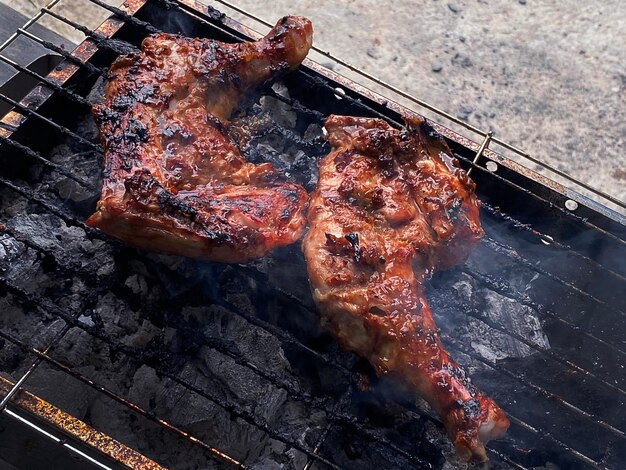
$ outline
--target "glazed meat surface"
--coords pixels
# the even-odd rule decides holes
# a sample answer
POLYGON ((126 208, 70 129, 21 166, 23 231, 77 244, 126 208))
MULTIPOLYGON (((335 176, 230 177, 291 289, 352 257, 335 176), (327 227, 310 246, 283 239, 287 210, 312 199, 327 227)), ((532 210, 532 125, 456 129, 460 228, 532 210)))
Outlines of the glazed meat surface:
POLYGON ((443 348, 424 294, 423 282, 434 269, 450 267, 464 259, 483 234, 479 221, 479 205, 474 192, 474 185, 463 170, 459 169, 444 141, 422 120, 408 119, 406 128, 398 132, 379 119, 331 116, 326 121, 327 138, 334 150, 321 161, 318 185, 311 198, 308 218, 310 226, 303 245, 313 296, 322 314, 322 321, 333 333, 343 347, 368 359, 379 376, 391 375, 400 379, 421 395, 440 416, 459 455, 466 460, 486 460, 485 442, 504 435, 509 423, 503 412, 492 399, 482 394, 443 348))
POLYGON ((247 92, 267 80, 300 64, 311 46, 312 26, 306 18, 285 16, 260 42, 229 44, 213 40, 186 38, 163 33, 150 36, 143 41, 140 54, 119 58, 111 68, 102 103, 93 108, 105 152, 104 182, 96 211, 86 222, 129 245, 151 250, 225 262, 245 262, 263 255, 274 247, 289 244, 298 239, 304 229, 307 194, 302 187, 284 182, 270 163, 255 165, 246 161, 228 136, 229 118, 247 92))

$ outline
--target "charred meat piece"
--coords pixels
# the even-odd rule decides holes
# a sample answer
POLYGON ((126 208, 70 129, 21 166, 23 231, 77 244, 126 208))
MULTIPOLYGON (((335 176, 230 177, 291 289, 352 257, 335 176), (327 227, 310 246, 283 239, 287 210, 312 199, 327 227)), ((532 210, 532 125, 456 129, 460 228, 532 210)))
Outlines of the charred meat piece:
POLYGON ((208 39, 186 38, 163 33, 150 36, 143 41, 140 54, 119 58, 112 66, 103 101, 93 110, 105 151, 105 166, 102 193, 95 212, 86 223, 130 245, 150 250, 226 262, 244 262, 262 256, 274 247, 290 244, 299 238, 304 228, 307 194, 302 187, 284 182, 270 163, 255 165, 246 161, 227 135, 228 119, 247 92, 268 79, 298 66, 307 54, 312 40, 312 24, 303 17, 284 17, 265 37, 257 42, 230 44, 208 39))
POLYGON ((485 443, 504 434, 510 422, 492 399, 482 394, 443 348, 424 294, 423 281, 436 268, 446 268, 462 261, 483 234, 479 221, 479 205, 474 192, 474 184, 457 165, 444 141, 421 120, 407 118, 407 127, 399 132, 379 119, 331 116, 326 121, 327 138, 334 149, 321 163, 318 185, 311 198, 308 218, 311 225, 303 244, 313 296, 322 314, 322 321, 336 336, 343 347, 368 359, 379 376, 390 375, 401 379, 427 401, 440 416, 459 455, 466 460, 486 460, 485 443))

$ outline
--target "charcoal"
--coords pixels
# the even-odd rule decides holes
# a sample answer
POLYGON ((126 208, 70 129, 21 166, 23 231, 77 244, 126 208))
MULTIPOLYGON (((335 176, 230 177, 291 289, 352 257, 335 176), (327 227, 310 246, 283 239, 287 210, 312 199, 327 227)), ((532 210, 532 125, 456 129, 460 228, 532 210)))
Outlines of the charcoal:
POLYGON ((261 110, 269 115, 275 123, 287 129, 292 129, 296 126, 297 115, 288 104, 276 98, 269 96, 264 96, 260 98, 261 110))
MULTIPOLYGON (((527 357, 535 351, 529 347, 507 334, 499 332, 480 320, 464 314, 463 308, 475 308, 482 315, 505 328, 508 332, 516 334, 533 342, 542 347, 549 348, 549 342, 541 327, 537 313, 533 309, 505 297, 495 292, 485 289, 476 288, 474 280, 468 274, 460 273, 451 288, 454 292, 453 301, 460 310, 452 319, 447 312, 445 319, 436 314, 438 326, 450 325, 454 330, 456 334, 460 334, 466 344, 470 344, 475 351, 491 361, 508 357, 527 357)), ((446 307, 444 311, 449 312, 446 307)))
MULTIPOLYGON (((56 144, 45 156, 88 184, 83 185, 54 169, 34 164, 13 179, 74 221, 68 223, 42 206, 4 187, 0 188, 0 216, 9 233, 0 232, 0 277, 28 295, 41 295, 57 308, 37 308, 18 295, 0 291, 0 329, 41 350, 54 342, 50 355, 80 374, 157 416, 256 469, 302 469, 309 459, 296 445, 313 449, 324 434, 318 454, 348 469, 415 468, 415 464, 379 441, 383 439, 425 460, 435 469, 469 468, 455 459, 454 449, 427 404, 393 379, 377 379, 368 362, 342 350, 322 326, 311 296, 300 244, 277 249, 265 257, 240 267, 145 252, 124 247, 80 226, 94 209, 98 191, 101 181, 102 153, 70 137, 56 144), (61 318, 71 318, 69 331, 57 340, 67 324, 61 318), (353 417, 348 424, 336 413, 353 417)), ((585 409, 590 409, 618 428, 623 418, 612 400, 613 390, 600 392, 591 380, 538 353, 537 347, 558 355, 554 332, 546 327, 548 317, 530 302, 520 302, 479 280, 481 275, 504 281, 521 294, 533 294, 546 279, 512 257, 497 255, 481 243, 463 267, 433 276, 426 293, 440 331, 467 346, 467 354, 451 344, 450 352, 472 374, 472 379, 507 410, 558 435, 565 435, 567 422, 581 430, 573 437, 581 441, 587 426, 570 410, 562 424, 556 416, 563 411, 509 375, 503 375, 487 364, 509 367, 585 409)), ((233 120, 231 136, 247 159, 256 163, 271 162, 285 178, 312 190, 317 182, 318 160, 330 151, 323 137, 322 114, 302 112, 285 82, 278 82, 248 100, 233 120)), ((209 452, 55 368, 43 363, 24 386, 86 422, 170 468, 231 468, 210 459, 209 452)), ((512 427, 507 440, 494 444, 532 468, 571 468, 562 450, 547 452, 539 437, 512 427)), ((34 359, 7 340, 0 340, 0 373, 15 381, 26 371, 34 359)), ((616 453, 608 437, 596 425, 584 444, 589 455, 601 462, 603 451, 616 453)), ((89 112, 77 116, 72 130, 97 146, 99 132, 89 112)), ((167 25, 184 31, 190 20, 185 14, 167 25)), ((104 81, 98 80, 88 97, 94 103, 100 98, 104 81)), ((469 56, 455 55, 452 64, 470 68, 469 56)), ((486 231, 503 239, 511 236, 491 224, 486 231)), ((471 115, 472 109, 463 105, 457 113, 465 120, 471 115)), ((593 323, 597 318, 582 312, 571 316, 593 323)), ((442 64, 432 63, 431 70, 439 73, 442 64)), ((509 468, 495 459, 494 468, 509 468)), ((449 4, 450 10, 460 14, 461 8, 449 4)), ((173 9, 163 19, 173 18, 173 9)), ((590 348, 581 347, 581 357, 590 348)))

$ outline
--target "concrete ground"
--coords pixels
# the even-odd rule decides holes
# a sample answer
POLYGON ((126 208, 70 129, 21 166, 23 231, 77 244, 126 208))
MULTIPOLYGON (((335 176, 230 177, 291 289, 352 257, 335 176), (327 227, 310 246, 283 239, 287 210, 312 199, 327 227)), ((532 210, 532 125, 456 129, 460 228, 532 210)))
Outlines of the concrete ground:
MULTIPOLYGON (((326 0, 280 0, 269 2, 250 0, 231 0, 237 5, 271 22, 285 14, 302 14, 314 22, 316 45, 348 61, 362 69, 482 129, 495 131, 498 137, 521 148, 541 160, 626 202, 626 2, 619 0, 459 0, 452 2, 441 0, 394 1, 390 0, 351 0, 339 2, 326 0)), ((97 25, 106 14, 84 0, 61 0, 61 7, 82 23, 97 25)), ((0 0, 30 16, 43 0, 0 0)), ((51 28, 76 40, 81 38, 72 29, 50 20, 51 28)), ((243 17, 217 2, 202 0, 238 18, 243 17)), ((265 28, 247 20, 248 24, 264 32, 265 28)), ((328 64, 343 74, 344 68, 328 64)))

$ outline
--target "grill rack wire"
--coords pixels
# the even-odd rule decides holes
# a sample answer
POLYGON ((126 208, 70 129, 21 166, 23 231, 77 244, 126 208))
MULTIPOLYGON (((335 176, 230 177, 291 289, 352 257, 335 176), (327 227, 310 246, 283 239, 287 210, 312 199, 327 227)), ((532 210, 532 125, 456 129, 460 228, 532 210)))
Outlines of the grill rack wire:
MULTIPOLYGON (((215 459, 246 469, 245 463, 238 461, 184 430, 163 420, 55 359, 49 354, 71 327, 77 327, 110 344, 112 340, 77 319, 81 311, 67 312, 48 299, 24 291, 3 277, 0 284, 24 303, 62 318, 67 324, 45 349, 37 349, 8 333, 0 331, 0 336, 34 357, 32 364, 0 402, 0 411, 7 412, 11 400, 38 366, 44 362, 70 375, 103 394, 205 450, 215 459)), ((314 448, 295 442, 275 431, 235 404, 223 403, 218 399, 166 371, 160 371, 166 376, 262 430, 272 437, 306 454, 309 458, 303 470, 308 470, 315 461, 333 468, 341 468, 319 454, 331 427, 336 424, 347 425, 355 432, 397 453, 420 467, 427 468, 429 464, 370 431, 341 410, 341 402, 332 407, 317 403, 309 396, 297 390, 290 384, 259 368, 225 345, 217 342, 210 346, 256 373, 275 386, 286 390, 291 398, 307 402, 325 411, 330 423, 314 448)), ((62 0, 52 0, 0 46, 0 60, 11 67, 36 79, 51 92, 60 93, 82 106, 89 107, 92 103, 87 99, 62 86, 53 79, 38 74, 4 56, 1 52, 19 37, 25 37, 62 56, 75 66, 83 68, 90 73, 105 77, 106 71, 82 60, 69 52, 34 35, 28 29, 46 14, 81 31, 95 47, 111 47, 105 35, 87 28, 57 13, 52 9, 62 0)), ((464 162, 477 171, 490 172, 480 162, 492 141, 546 168, 623 208, 625 204, 536 160, 493 136, 435 108, 374 77, 327 52, 317 49, 319 53, 399 95, 483 137, 473 160, 464 162)), ((489 367, 512 378, 547 399, 578 414, 585 419, 609 431, 619 440, 626 440, 625 432, 604 421, 597 416, 574 405, 503 365, 489 361, 449 336, 442 336, 465 353, 489 367)), ((532 306, 553 317, 565 327, 609 348, 622 357, 626 354, 620 347, 579 328, 547 309, 535 304, 515 288, 464 267, 463 271, 480 283, 501 291, 514 300, 532 306)), ((622 275, 605 267, 589 257, 517 220, 484 202, 482 208, 506 224, 567 252, 621 280, 626 280, 622 275)), ((250 322, 340 371, 354 383, 352 372, 331 358, 306 346, 288 332, 230 305, 231 310, 250 322)), ((480 312, 471 312, 476 319, 515 338, 546 357, 597 381, 617 394, 626 396, 626 391, 556 353, 510 332, 481 316, 480 312)), ((536 265, 509 246, 487 236, 482 243, 494 251, 513 258, 541 276, 546 276, 592 301, 612 308, 602 300, 536 265)), ((71 138, 86 148, 86 153, 101 152, 101 146, 1 93, 0 99, 13 106, 13 112, 41 121, 66 137, 71 138)), ((69 225, 82 227, 90 238, 102 238, 101 234, 62 209, 51 205, 30 190, 1 176, 0 183, 65 221, 69 225)), ((0 142, 68 177, 87 189, 96 190, 68 169, 51 162, 38 152, 12 139, 9 134, 17 127, 4 126, 5 134, 0 128, 0 142)), ((605 468, 602 461, 597 461, 568 446, 550 433, 509 414, 513 426, 518 426, 549 441, 591 468, 605 468)), ((120 27, 125 21, 145 29, 149 33, 158 32, 157 28, 129 14, 124 7, 116 8, 100 0, 86 0, 112 13, 111 23, 120 27)), ((235 39, 239 38, 187 5, 183 1, 155 0, 189 13, 235 39)), ((626 241, 537 195, 530 193, 565 214, 625 246, 626 241)), ((55 255, 47 249, 1 226, 3 232, 45 255, 55 255)), ((358 99, 342 92, 341 98, 349 100, 366 111, 390 120, 358 99)), ((489 454, 519 469, 525 467, 497 450, 488 447, 489 454)), ((228 2, 216 1, 266 26, 272 25, 228 2)), ((300 70, 300 74, 317 85, 337 91, 329 82, 300 70)), ((75 273, 78 267, 57 259, 59 269, 75 273)), ((273 93, 274 97, 306 109, 295 100, 273 93)), ((491 172, 493 177, 510 186, 520 188, 517 184, 491 172)), ((121 344, 111 344, 120 352, 130 355, 135 353, 121 344)), ((256 278, 264 275, 250 267, 250 276, 256 278)), ((424 414, 415 408, 414 415, 423 418, 424 414)), ((298 302, 287 292, 278 293, 298 302)), ((626 312, 619 310, 617 314, 625 317, 626 312)), ((82 272, 85 277, 92 273, 82 272)))

